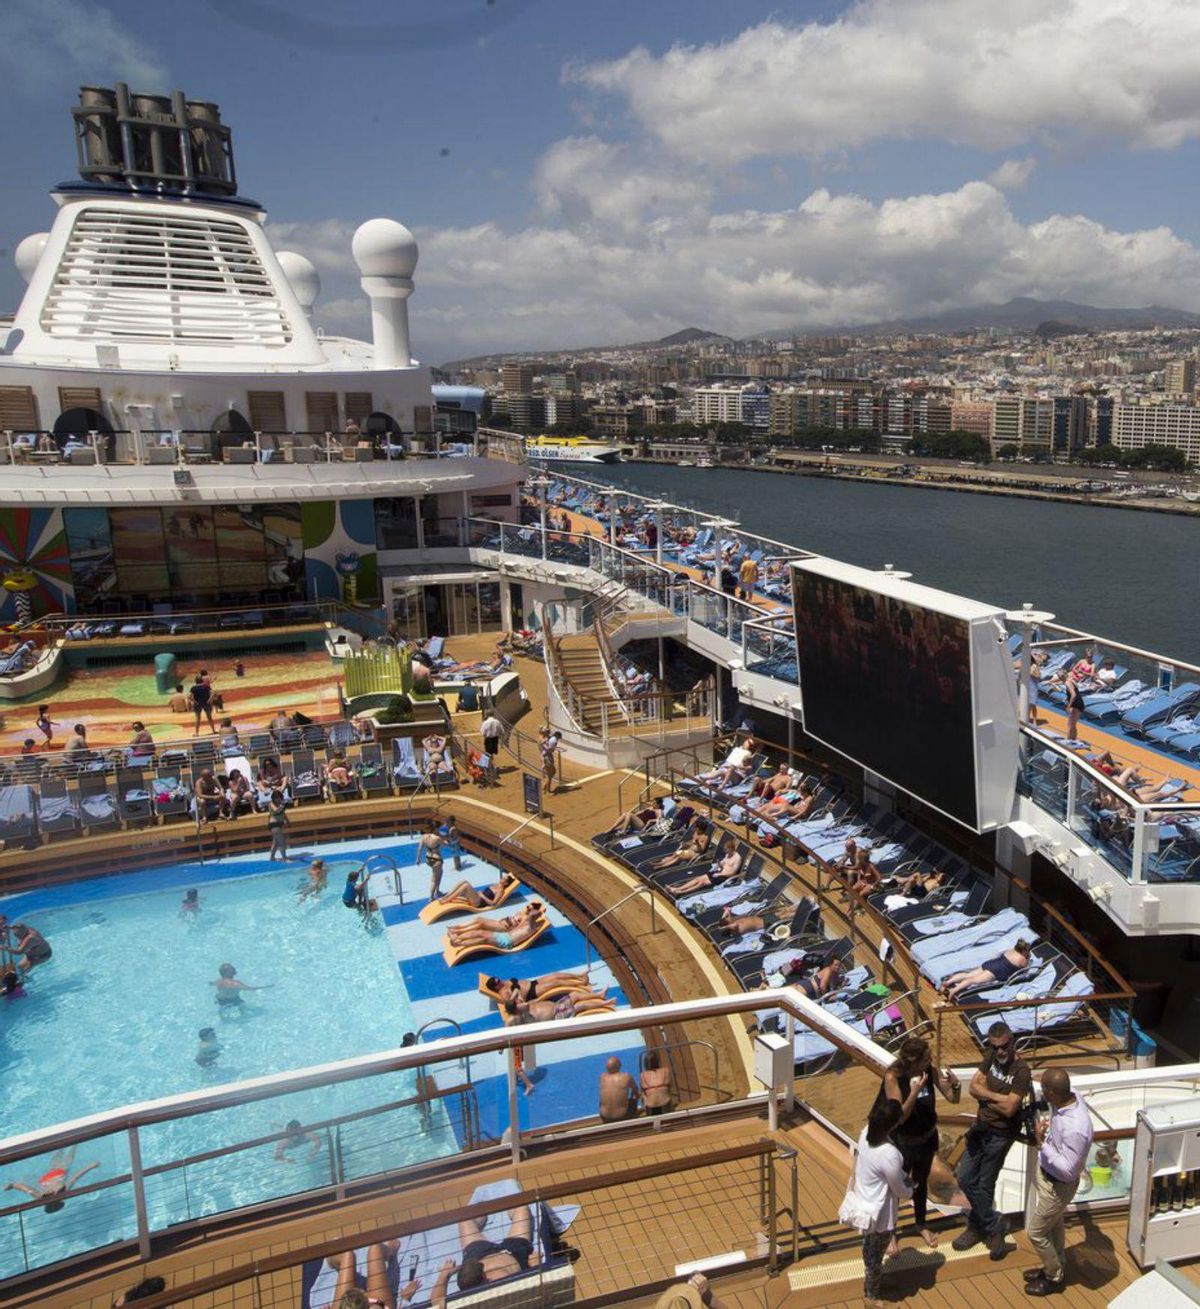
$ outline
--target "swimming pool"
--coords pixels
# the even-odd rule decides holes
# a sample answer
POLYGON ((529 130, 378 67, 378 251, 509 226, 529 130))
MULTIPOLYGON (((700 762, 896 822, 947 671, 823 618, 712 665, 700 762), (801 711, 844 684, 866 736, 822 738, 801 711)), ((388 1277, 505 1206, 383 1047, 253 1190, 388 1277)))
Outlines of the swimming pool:
MULTIPOLYGON (((0 1068, 4 1089, 4 1137, 125 1105, 392 1048, 409 1032, 429 1028, 426 1039, 499 1027, 501 1016, 476 986, 486 959, 449 968, 441 955, 445 925, 420 922, 429 870, 416 867, 413 841, 379 839, 312 846, 283 871, 259 855, 163 867, 14 896, 0 902, 0 912, 38 927, 54 946, 53 960, 33 973, 25 999, 0 1002, 0 1068), (374 854, 395 861, 404 895, 382 871, 371 878, 380 909, 373 934, 339 903, 344 874, 374 854), (218 1008, 214 981, 227 961, 254 990, 240 1007, 218 1008), (310 858, 320 853, 330 865, 328 888, 320 899, 301 902, 296 893, 310 858), (197 1063, 198 1032, 214 1027, 220 1051, 210 1064, 197 1063), (180 916, 181 903, 189 887, 199 891, 200 911, 180 916)), ((138 1134, 150 1230, 455 1153, 467 1137, 465 1100, 450 1097, 427 1106, 377 1110, 415 1095, 416 1075, 407 1072, 336 1084, 141 1128, 138 1134), (274 1142, 213 1154, 278 1132, 292 1119, 324 1125, 278 1161, 274 1142)), ((72 1199, 54 1215, 38 1207, 0 1217, 0 1278, 137 1234, 133 1189, 127 1182, 72 1199)), ((520 1127, 539 1127, 595 1113, 598 1074, 614 1052, 634 1071, 642 1044, 630 1032, 619 1039, 581 1038, 529 1051, 527 1064, 537 1093, 519 1100, 520 1127)), ((496 1141, 508 1127, 507 1073, 502 1055, 480 1055, 470 1065, 436 1065, 439 1088, 470 1081, 473 1128, 496 1141)), ((583 969, 587 953, 583 935, 549 905, 550 931, 501 970, 522 977, 583 969)), ((130 1174, 130 1141, 123 1132, 82 1145, 73 1166, 100 1165, 80 1185, 130 1174)), ((460 875, 480 887, 498 878, 495 866, 468 854, 460 874, 447 867, 446 886, 460 875)), ((0 1170, 0 1182, 33 1182, 51 1165, 49 1155, 0 1170)), ((592 980, 620 1005, 628 1003, 608 965, 592 960, 592 980)), ((522 886, 504 908, 509 913, 531 894, 522 886)), ((0 1194, 0 1210, 15 1202, 0 1194)))
MULTIPOLYGON (((358 916, 342 907, 339 892, 346 873, 369 853, 387 852, 400 863, 412 861, 412 842, 317 847, 330 861, 329 887, 321 897, 299 902, 296 891, 307 865, 273 866, 260 856, 154 869, 10 898, 0 910, 37 926, 53 945, 54 958, 32 974, 25 999, 4 1002, 0 1028, 0 1072, 4 1087, 4 1135, 12 1135, 120 1106, 395 1047, 413 1026, 412 1010, 385 934, 365 932, 358 916), (263 989, 247 994, 241 1006, 217 1006, 214 983, 224 962, 234 963, 239 979, 263 989), (212 1026, 220 1050, 211 1064, 197 1063, 198 1032, 212 1026), (199 890, 200 912, 181 916, 180 903, 188 887, 199 890)), ((454 1124, 440 1108, 421 1115, 411 1108, 318 1135, 322 1148, 293 1150, 294 1163, 277 1163, 272 1146, 194 1164, 146 1179, 152 1227, 328 1183, 333 1172, 359 1176, 456 1150, 454 1124)), ((289 1119, 324 1120, 414 1095, 415 1075, 408 1073, 337 1085, 157 1125, 139 1133, 144 1168, 277 1132, 289 1119)), ((13 1259, 36 1263, 129 1234, 130 1198, 116 1189, 78 1200, 57 1216, 35 1210, 0 1220, 0 1276, 14 1272, 13 1259)), ((100 1163, 89 1182, 129 1171, 128 1142, 117 1136, 83 1148, 75 1164, 100 1163)), ((43 1170, 37 1160, 0 1171, 0 1182, 34 1180, 43 1170)))

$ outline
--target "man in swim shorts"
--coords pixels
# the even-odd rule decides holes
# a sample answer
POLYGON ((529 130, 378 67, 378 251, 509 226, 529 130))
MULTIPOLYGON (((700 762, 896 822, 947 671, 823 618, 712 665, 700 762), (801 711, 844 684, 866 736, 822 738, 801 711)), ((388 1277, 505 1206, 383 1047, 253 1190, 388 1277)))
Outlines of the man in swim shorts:
POLYGON ((621 1121, 636 1116, 638 1101, 638 1088, 631 1074, 623 1072, 620 1059, 614 1056, 609 1058, 599 1080, 599 1117, 604 1123, 621 1121))
POLYGON ((198 1034, 199 1043, 194 1057, 196 1064, 202 1068, 208 1068, 214 1065, 219 1057, 222 1048, 217 1039, 215 1031, 212 1027, 201 1028, 198 1034))
POLYGON ((431 1295, 432 1309, 442 1309, 446 1305, 450 1278, 457 1271, 458 1291, 464 1292, 520 1274, 541 1262, 533 1243, 533 1235, 529 1206, 522 1206, 509 1211, 509 1228, 507 1236, 498 1243, 487 1240, 478 1222, 474 1220, 463 1220, 458 1223, 459 1239, 462 1251, 462 1262, 456 1266, 454 1259, 447 1259, 441 1267, 431 1295))
POLYGON ((251 986, 237 979, 235 967, 229 963, 222 963, 219 968, 219 978, 211 984, 216 987, 216 1000, 218 1007, 226 1011, 242 1007, 242 992, 268 989, 261 986, 251 986))

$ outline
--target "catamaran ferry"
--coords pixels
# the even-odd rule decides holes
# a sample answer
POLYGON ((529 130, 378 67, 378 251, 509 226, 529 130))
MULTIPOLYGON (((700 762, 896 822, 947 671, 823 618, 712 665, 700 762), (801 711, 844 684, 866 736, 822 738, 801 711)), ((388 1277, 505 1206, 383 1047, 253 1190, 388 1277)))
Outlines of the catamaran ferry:
MULTIPOLYGON (((230 137, 214 104, 87 87, 75 112, 82 179, 56 187, 54 224, 16 247, 27 286, 0 359, 0 988, 5 1114, 0 1150, 0 1298, 12 1309, 138 1304, 323 1309, 862 1304, 884 1278, 917 1309, 1058 1294, 1065 1309, 1123 1303, 1195 1304, 1194 1273, 1166 1267, 1200 1255, 1200 1039, 1191 984, 1200 922, 1200 667, 1065 627, 1031 607, 1011 612, 745 532, 737 524, 553 470, 531 478, 529 460, 610 461, 616 447, 477 429, 460 394, 448 450, 408 336, 417 244, 400 223, 372 218, 351 241, 373 322, 370 342, 319 333, 317 271, 300 254, 273 250, 258 205, 238 195, 230 137), (899 1120, 907 1105, 913 1205, 895 1156, 898 1259, 873 1232, 866 1289, 859 1227, 838 1221, 864 1121, 899 1120), (1038 1276, 1043 1258, 1061 1270, 1062 1229, 1020 1230, 1049 1197, 1066 1216, 1064 1281, 1038 1276), (1057 1109, 1049 1166, 1036 1147, 1038 1078, 1057 1109)), ((858 1159, 896 1155, 882 1134, 858 1159)))
POLYGON ((539 436, 527 438, 525 445, 528 458, 545 461, 584 463, 614 463, 620 461, 620 448, 613 444, 584 437, 562 437, 539 436))

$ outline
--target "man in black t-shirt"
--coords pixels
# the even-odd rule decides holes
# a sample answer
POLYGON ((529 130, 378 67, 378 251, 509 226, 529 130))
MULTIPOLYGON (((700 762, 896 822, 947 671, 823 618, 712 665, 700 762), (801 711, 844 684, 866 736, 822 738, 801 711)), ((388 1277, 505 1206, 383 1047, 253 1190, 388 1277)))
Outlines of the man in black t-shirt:
POLYGON ((1030 1092, 1032 1083, 1029 1065, 1016 1057, 1014 1034, 1004 1022, 995 1022, 987 1032, 988 1053, 973 1076, 969 1090, 979 1105, 976 1121, 967 1133, 965 1152, 958 1169, 958 1183, 971 1205, 966 1228, 952 1243, 955 1250, 967 1250, 982 1241, 987 1243, 992 1260, 1004 1258, 1006 1222, 994 1207, 995 1186, 1007 1154, 1020 1129, 1022 1103, 1030 1092))

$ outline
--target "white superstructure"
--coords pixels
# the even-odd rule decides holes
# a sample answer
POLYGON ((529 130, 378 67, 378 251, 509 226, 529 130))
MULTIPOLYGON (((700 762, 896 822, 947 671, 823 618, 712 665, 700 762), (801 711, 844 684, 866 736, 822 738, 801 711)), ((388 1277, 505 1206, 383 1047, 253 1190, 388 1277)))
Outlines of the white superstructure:
POLYGON ((128 432, 341 432, 349 422, 361 427, 374 414, 373 432, 399 436, 433 429, 429 372, 410 356, 407 308, 419 251, 409 230, 391 219, 370 219, 354 234, 352 249, 371 308, 373 342, 323 335, 312 314, 321 286, 316 270, 302 254, 274 251, 264 229, 265 210, 236 194, 229 153, 227 178, 219 183, 189 173, 158 143, 159 172, 147 178, 146 149, 137 132, 177 145, 175 127, 211 133, 215 106, 205 106, 203 119, 177 94, 177 119, 161 110, 166 100, 133 96, 120 87, 103 106, 90 105, 88 88, 75 115, 80 125, 82 181, 63 184, 52 193, 58 210, 49 232, 34 233, 17 245, 16 262, 28 285, 7 335, 0 334, 0 430, 79 434, 81 408, 90 414, 86 427, 110 437, 128 432))

